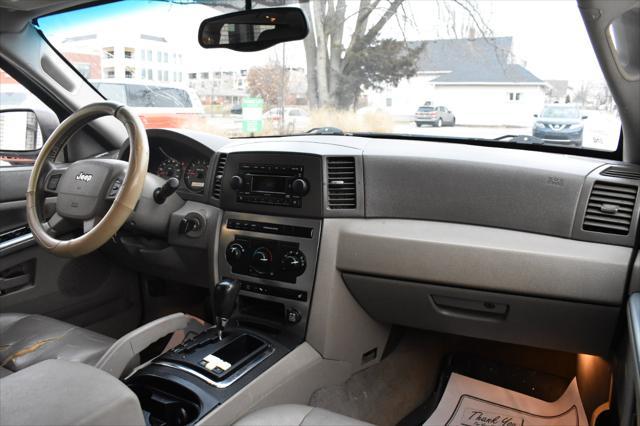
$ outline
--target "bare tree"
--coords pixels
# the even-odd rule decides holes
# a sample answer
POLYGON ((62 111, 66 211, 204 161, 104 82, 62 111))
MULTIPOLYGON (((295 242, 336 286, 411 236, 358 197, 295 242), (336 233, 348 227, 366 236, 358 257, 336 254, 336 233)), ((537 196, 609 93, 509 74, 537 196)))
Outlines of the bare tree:
MULTIPOLYGON (((344 92, 358 92, 359 88, 350 87, 353 83, 352 74, 357 72, 355 66, 360 66, 361 50, 370 48, 376 43, 383 28, 395 17, 402 23, 416 24, 405 7, 406 0, 360 0, 356 12, 350 15, 346 0, 302 0, 301 6, 310 21, 310 33, 304 41, 307 69, 308 102, 311 108, 322 106, 346 108, 351 104, 352 97, 345 97, 344 92), (345 23, 351 18, 355 19, 352 32, 345 40, 345 23)), ((450 29, 457 39, 459 33, 477 32, 482 37, 488 37, 491 33, 487 24, 481 15, 475 0, 437 0, 438 5, 442 4, 445 17, 451 24, 450 29), (460 31, 460 25, 465 25, 466 31, 460 31)))
POLYGON ((283 73, 282 64, 275 62, 271 62, 263 66, 252 67, 248 72, 247 79, 248 90, 251 96, 255 96, 263 98, 267 108, 274 107, 287 101, 281 98, 283 91, 288 92, 289 72, 285 72, 283 77, 283 73))

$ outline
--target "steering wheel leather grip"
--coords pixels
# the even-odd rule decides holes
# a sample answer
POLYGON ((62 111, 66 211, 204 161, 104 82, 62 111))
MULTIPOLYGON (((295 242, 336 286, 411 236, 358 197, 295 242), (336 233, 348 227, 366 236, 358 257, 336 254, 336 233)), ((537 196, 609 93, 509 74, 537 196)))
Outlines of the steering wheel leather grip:
POLYGON ((149 153, 147 135, 141 120, 124 105, 113 102, 100 102, 87 105, 71 115, 59 125, 42 147, 31 172, 26 197, 26 210, 27 220, 34 238, 44 249, 59 256, 76 257, 92 252, 108 241, 126 221, 134 209, 141 195, 148 167, 149 153), (75 132, 92 120, 109 115, 113 116, 123 124, 128 134, 130 145, 128 164, 119 160, 103 159, 82 160, 72 163, 66 170, 61 171, 57 190, 58 196, 55 215, 61 220, 99 220, 89 231, 78 237, 68 240, 59 240, 48 232, 51 228, 50 223, 42 223, 38 213, 38 205, 44 195, 45 180, 50 169, 55 168, 53 164, 56 156, 75 132), (115 178, 121 179, 122 183, 110 207, 106 208, 105 200, 115 178))

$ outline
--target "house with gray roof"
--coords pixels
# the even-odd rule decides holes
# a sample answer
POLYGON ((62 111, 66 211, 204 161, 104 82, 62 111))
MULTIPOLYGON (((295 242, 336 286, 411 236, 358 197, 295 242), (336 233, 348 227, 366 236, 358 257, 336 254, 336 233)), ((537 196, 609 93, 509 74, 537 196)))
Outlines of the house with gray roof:
POLYGON ((414 47, 422 45, 423 49, 419 58, 417 75, 409 80, 402 81, 397 87, 390 87, 380 92, 369 92, 367 96, 370 105, 383 109, 395 116, 412 116, 418 107, 425 104, 446 107, 454 113, 458 124, 469 125, 503 125, 516 123, 523 126, 531 125, 533 114, 538 113, 544 104, 546 83, 531 72, 521 63, 517 61, 513 51, 513 37, 495 37, 493 38, 459 39, 447 39, 409 42, 409 46, 414 47))

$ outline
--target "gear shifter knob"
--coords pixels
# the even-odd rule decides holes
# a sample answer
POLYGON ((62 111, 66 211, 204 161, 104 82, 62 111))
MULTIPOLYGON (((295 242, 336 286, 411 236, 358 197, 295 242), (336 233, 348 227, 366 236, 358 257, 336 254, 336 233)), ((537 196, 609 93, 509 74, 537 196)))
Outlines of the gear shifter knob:
POLYGON ((216 318, 216 324, 218 328, 218 333, 221 340, 222 332, 233 312, 235 308, 236 300, 240 290, 241 284, 239 281, 230 279, 225 279, 216 284, 215 283, 213 294, 214 310, 216 318))

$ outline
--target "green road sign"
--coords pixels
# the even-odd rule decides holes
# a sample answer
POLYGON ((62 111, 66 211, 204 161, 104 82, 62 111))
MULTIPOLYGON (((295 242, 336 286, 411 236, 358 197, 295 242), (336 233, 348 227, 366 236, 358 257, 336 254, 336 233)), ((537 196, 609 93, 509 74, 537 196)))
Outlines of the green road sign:
POLYGON ((262 98, 253 98, 247 97, 242 100, 242 119, 243 117, 242 126, 243 132, 249 133, 260 132, 263 128, 263 106, 264 102, 262 98))

